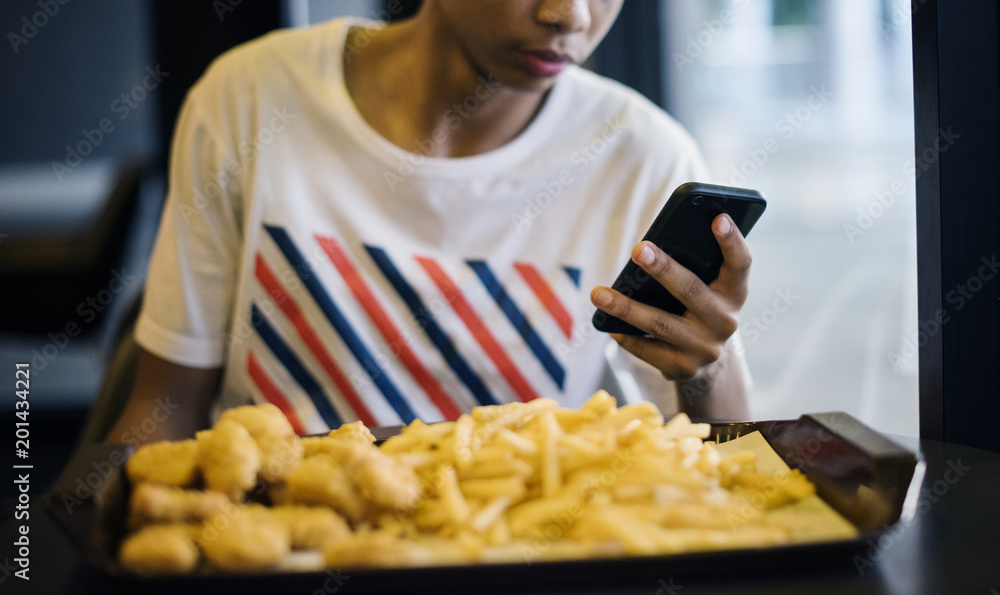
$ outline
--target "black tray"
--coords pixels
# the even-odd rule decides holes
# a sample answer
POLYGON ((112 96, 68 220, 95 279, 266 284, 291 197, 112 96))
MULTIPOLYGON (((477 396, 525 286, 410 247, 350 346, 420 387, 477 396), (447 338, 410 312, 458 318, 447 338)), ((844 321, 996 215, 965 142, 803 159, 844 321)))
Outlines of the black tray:
MULTIPOLYGON (((413 568, 243 574, 208 572, 183 576, 141 577, 119 567, 115 555, 123 533, 129 487, 123 465, 131 449, 125 445, 97 444, 85 446, 76 453, 59 480, 43 498, 46 509, 92 567, 107 575, 128 592, 185 594, 231 592, 270 593, 297 593, 449 591, 480 592, 512 589, 565 590, 580 587, 647 585, 677 573, 755 572, 763 570, 850 562, 850 556, 869 547, 871 541, 898 523, 912 521, 925 467, 916 454, 891 442, 844 412, 804 415, 797 420, 713 423, 711 440, 726 442, 757 429, 789 467, 800 469, 817 487, 817 494, 859 529, 859 535, 852 539, 770 547, 649 556, 413 568)), ((379 439, 393 435, 399 428, 380 428, 374 432, 379 439)))

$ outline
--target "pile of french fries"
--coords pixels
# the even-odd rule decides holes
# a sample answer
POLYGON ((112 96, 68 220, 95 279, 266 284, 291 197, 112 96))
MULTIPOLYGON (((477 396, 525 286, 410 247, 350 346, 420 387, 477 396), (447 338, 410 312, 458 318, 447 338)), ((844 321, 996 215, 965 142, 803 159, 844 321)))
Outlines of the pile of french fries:
MULTIPOLYGON (((692 551, 777 545, 790 540, 789 528, 773 521, 771 513, 814 494, 814 486, 795 470, 778 475, 757 472, 753 451, 738 451, 723 457, 709 438, 710 425, 693 423, 682 413, 667 421, 650 402, 618 407, 612 395, 600 390, 579 409, 565 409, 552 399, 479 407, 453 422, 425 424, 417 420, 377 447, 368 430, 356 422, 323 436, 299 438, 281 475, 258 481, 258 490, 231 493, 206 505, 204 499, 168 519, 185 523, 183 531, 219 570, 245 570, 271 568, 312 569, 521 562, 629 555, 658 555, 692 551), (214 554, 212 550, 242 515, 247 536, 273 520, 273 537, 281 546, 272 557, 258 556, 256 551, 214 554), (338 516, 338 522, 324 516, 328 532, 313 531, 304 519, 318 510, 338 516), (281 558, 298 548, 297 542, 316 555, 306 563, 287 564, 281 558), (279 512, 281 522, 266 518, 269 510, 279 512), (296 541, 295 532, 309 531, 308 539, 296 541), (301 526, 281 529, 288 518, 301 526)), ((164 564, 144 552, 127 558, 128 541, 121 556, 126 566, 143 571, 189 572, 198 564, 164 564)), ((212 489, 196 482, 155 489, 177 491, 171 498, 201 498, 212 489)), ((135 507, 144 506, 144 529, 160 528, 168 515, 156 518, 149 505, 132 500, 135 507)), ((253 547, 244 536, 227 540, 236 548, 253 547)), ((163 537, 148 537, 155 550, 163 537)))
POLYGON ((371 531, 418 541, 427 536, 459 542, 458 560, 511 562, 627 554, 663 554, 698 550, 762 546, 783 543, 789 537, 784 527, 768 523, 767 512, 814 494, 814 486, 797 471, 781 477, 755 472, 756 454, 745 450, 723 458, 708 439, 710 425, 693 423, 682 413, 667 422, 651 402, 617 407, 614 397, 600 390, 579 410, 561 408, 551 399, 478 408, 454 422, 427 425, 415 421, 380 448, 417 472, 421 480, 420 502, 413 515, 389 515, 377 520, 371 531))

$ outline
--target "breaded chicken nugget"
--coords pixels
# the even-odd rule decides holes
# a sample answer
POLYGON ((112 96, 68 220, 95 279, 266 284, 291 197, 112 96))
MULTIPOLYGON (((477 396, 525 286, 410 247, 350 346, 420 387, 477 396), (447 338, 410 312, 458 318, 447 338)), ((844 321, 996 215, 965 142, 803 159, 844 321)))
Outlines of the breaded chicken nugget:
POLYGON ((419 496, 420 484, 419 477, 413 469, 403 464, 391 455, 384 453, 370 443, 349 439, 339 439, 325 436, 317 438, 306 439, 307 461, 316 456, 328 456, 335 460, 346 472, 363 497, 368 498, 376 507, 405 510, 413 510, 419 506, 419 496))
POLYGON ((224 493, 235 502, 240 500, 245 492, 254 487, 260 467, 260 450, 256 442, 244 426, 233 419, 220 419, 211 430, 200 432, 196 435, 198 446, 198 465, 204 479, 207 489, 224 493))
POLYGON ((129 526, 134 528, 153 523, 199 522, 233 505, 225 495, 217 492, 196 491, 150 483, 142 483, 133 488, 130 499, 130 509, 129 526))
POLYGON ((311 443, 310 448, 318 452, 331 456, 342 466, 350 472, 358 465, 369 460, 372 455, 383 454, 376 447, 368 443, 355 440, 334 438, 327 436, 318 438, 319 442, 311 443))
POLYGON ((324 558, 328 567, 335 568, 392 567, 421 566, 432 564, 433 558, 429 550, 414 542, 400 539, 384 532, 358 533, 348 539, 333 541, 327 544, 323 549, 324 558))
POLYGON ((226 512, 216 514, 206 520, 198 539, 207 560, 215 567, 221 570, 234 571, 258 570, 271 568, 279 564, 290 552, 291 537, 289 527, 264 507, 256 505, 234 507, 226 512))
POLYGON ((134 572, 146 574, 183 573, 190 572, 197 565, 200 555, 193 537, 194 526, 181 524, 150 525, 129 536, 123 542, 119 551, 119 560, 123 567, 134 572))
POLYGON ((329 508, 289 505, 284 505, 270 509, 273 516, 285 524, 290 531, 292 549, 320 549, 329 541, 347 538, 351 532, 345 520, 329 508))
POLYGON ((180 487, 187 487, 194 483, 197 478, 197 442, 193 439, 176 442, 164 441, 147 444, 140 447, 130 456, 126 463, 126 469, 129 479, 133 484, 149 482, 180 487))
POLYGON ((354 461, 365 456, 366 452, 375 448, 369 444, 353 439, 337 438, 328 435, 317 437, 303 437, 304 454, 306 458, 321 454, 329 455, 345 467, 353 466, 354 461))
POLYGON ((320 453, 305 459, 287 478, 285 496, 287 502, 296 504, 326 506, 330 507, 355 522, 360 521, 365 515, 365 504, 358 494, 347 472, 332 456, 320 453))
POLYGON ((359 420, 353 422, 344 424, 328 433, 328 437, 339 440, 353 441, 370 445, 375 443, 376 439, 369 429, 359 420))
POLYGON ((278 407, 269 403, 243 406, 223 411, 219 420, 233 420, 244 426, 260 448, 261 456, 259 476, 263 481, 270 482, 283 481, 291 471, 301 462, 303 455, 303 445, 290 423, 278 407))
POLYGON ((362 495, 380 508, 412 511, 419 507, 421 502, 420 491, 421 485, 419 477, 413 469, 403 464, 393 456, 384 453, 374 447, 369 449, 363 455, 355 458, 349 472, 362 495))

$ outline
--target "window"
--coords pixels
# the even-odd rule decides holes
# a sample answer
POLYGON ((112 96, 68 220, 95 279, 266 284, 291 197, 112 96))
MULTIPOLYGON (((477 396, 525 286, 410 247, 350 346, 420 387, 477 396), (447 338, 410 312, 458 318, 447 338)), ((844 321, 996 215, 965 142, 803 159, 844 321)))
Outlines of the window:
POLYGON ((697 137, 718 183, 757 188, 769 199, 768 210, 750 236, 754 259, 750 297, 743 310, 743 333, 753 377, 752 404, 755 419, 793 418, 807 412, 843 410, 882 432, 918 435, 916 261, 912 76, 909 9, 905 0, 846 2, 831 0, 673 0, 661 3, 664 45, 661 56, 667 108, 697 137))

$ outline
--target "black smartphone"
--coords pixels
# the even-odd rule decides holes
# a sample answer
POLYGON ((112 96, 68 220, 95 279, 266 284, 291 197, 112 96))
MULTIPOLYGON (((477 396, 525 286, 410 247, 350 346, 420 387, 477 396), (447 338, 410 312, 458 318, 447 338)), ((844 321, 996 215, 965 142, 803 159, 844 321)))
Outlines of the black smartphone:
MULTIPOLYGON (((729 214, 745 238, 766 208, 766 200, 757 190, 691 182, 680 185, 672 194, 642 239, 654 243, 683 266, 693 272, 707 284, 716 279, 723 263, 723 255, 711 228, 712 221, 721 213, 729 214)), ((686 311, 685 306, 639 266, 629 260, 611 287, 640 302, 680 315, 686 311)), ((593 318, 594 327, 603 332, 642 335, 646 333, 631 325, 598 309, 593 318)))

